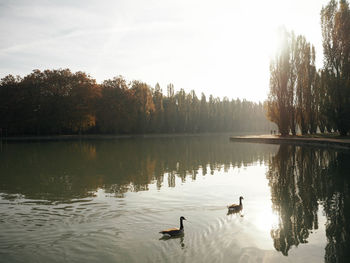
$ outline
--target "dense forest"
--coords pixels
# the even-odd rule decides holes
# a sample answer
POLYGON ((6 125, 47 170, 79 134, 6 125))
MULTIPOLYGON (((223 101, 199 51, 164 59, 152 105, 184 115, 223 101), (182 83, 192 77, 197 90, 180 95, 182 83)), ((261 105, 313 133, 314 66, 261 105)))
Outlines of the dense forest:
POLYGON ((282 48, 270 65, 270 91, 268 100, 266 104, 269 119, 277 124, 281 135, 292 133, 294 136, 299 129, 302 134, 313 134, 318 131, 323 132, 336 131, 345 136, 350 130, 350 11, 348 2, 344 0, 339 1, 331 0, 321 11, 321 25, 323 42, 324 64, 322 69, 317 70, 315 64, 316 55, 315 48, 302 35, 296 36, 291 32, 281 29, 282 48))
POLYGON ((276 126, 266 119, 263 104, 238 99, 230 100, 226 97, 221 100, 210 95, 208 99, 203 93, 199 99, 193 90, 188 94, 182 89, 176 93, 172 84, 167 85, 167 95, 163 93, 158 83, 153 89, 148 84, 138 81, 127 82, 123 77, 119 76, 105 81, 101 84, 97 84, 96 80, 85 73, 81 72, 72 73, 69 69, 35 71, 22 78, 9 75, 0 80, 0 127, 2 135, 45 135, 90 133, 101 134, 172 133, 236 132, 257 131, 269 131, 276 126))

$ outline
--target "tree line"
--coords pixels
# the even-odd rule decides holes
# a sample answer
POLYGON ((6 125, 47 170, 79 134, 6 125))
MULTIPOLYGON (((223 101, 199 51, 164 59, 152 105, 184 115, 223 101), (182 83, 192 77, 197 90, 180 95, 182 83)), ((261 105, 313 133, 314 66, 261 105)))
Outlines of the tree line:
POLYGON ((303 134, 313 134, 318 131, 323 132, 336 131, 345 136, 350 130, 350 11, 348 2, 344 0, 337 1, 331 0, 321 11, 321 25, 323 42, 324 64, 323 68, 317 70, 315 64, 316 55, 315 48, 301 35, 297 36, 292 32, 281 29, 280 33, 282 42, 282 47, 270 64, 270 92, 266 105, 268 118, 276 124, 281 135, 296 134, 298 130, 303 134))
POLYGON ((59 69, 57 70, 35 70, 24 77, 9 75, 0 80, 0 126, 2 134, 13 135, 41 135, 89 133, 100 134, 172 133, 227 132, 266 131, 274 128, 273 124, 266 119, 263 104, 237 99, 230 100, 226 97, 221 100, 211 95, 207 98, 202 92, 200 99, 193 90, 188 94, 182 89, 176 93, 172 84, 167 85, 167 92, 165 96, 158 83, 154 88, 143 82, 135 80, 129 83, 121 76, 106 80, 102 84, 98 84, 95 79, 83 72, 72 73, 69 69, 59 69))

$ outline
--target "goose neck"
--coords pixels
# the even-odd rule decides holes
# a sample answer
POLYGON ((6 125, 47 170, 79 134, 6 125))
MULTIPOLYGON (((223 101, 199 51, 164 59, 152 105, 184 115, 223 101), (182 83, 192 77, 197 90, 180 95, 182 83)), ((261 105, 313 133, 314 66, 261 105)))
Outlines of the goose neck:
POLYGON ((183 226, 183 219, 180 219, 180 229, 181 231, 184 227, 183 226))

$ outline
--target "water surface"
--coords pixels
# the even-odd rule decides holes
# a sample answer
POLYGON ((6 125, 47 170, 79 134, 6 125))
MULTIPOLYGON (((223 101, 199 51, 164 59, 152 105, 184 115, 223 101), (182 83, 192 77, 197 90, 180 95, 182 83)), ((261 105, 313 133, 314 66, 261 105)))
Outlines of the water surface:
POLYGON ((227 136, 195 136, 189 137, 135 139, 77 142, 15 143, 1 145, 0 158, 0 262, 7 262, 238 262, 348 262, 349 256, 350 211, 349 176, 349 152, 324 148, 238 143, 230 143, 227 136), (179 227, 179 216, 185 216, 185 234, 177 238, 165 239, 157 232, 170 227, 179 227), (243 196, 243 210, 237 214, 229 214, 226 205, 238 202, 239 196, 243 196))

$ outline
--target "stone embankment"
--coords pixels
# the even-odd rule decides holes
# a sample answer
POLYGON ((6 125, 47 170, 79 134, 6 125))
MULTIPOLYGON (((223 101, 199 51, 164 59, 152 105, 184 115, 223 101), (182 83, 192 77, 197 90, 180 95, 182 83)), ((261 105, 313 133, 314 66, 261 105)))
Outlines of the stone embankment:
POLYGON ((316 137, 313 138, 297 136, 290 136, 284 137, 276 135, 258 135, 256 136, 234 136, 230 137, 230 141, 241 142, 259 143, 276 144, 280 144, 284 143, 288 144, 307 145, 316 146, 335 147, 339 148, 350 149, 350 139, 327 138, 323 137, 318 138, 316 137))

